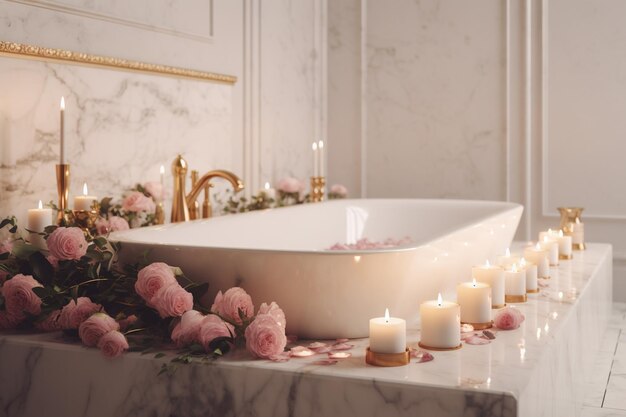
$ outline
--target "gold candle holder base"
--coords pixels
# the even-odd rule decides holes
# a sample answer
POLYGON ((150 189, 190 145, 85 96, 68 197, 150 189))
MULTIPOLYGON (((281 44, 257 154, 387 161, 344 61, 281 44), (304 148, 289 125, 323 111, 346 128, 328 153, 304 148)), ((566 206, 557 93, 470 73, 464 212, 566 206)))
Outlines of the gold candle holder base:
POLYGON ((527 296, 528 295, 525 294, 521 295, 505 295, 505 301, 508 303, 522 303, 527 301, 527 296))
POLYGON ((559 257, 560 260, 569 260, 573 259, 573 255, 568 255, 560 254, 559 257))
POLYGON ((99 216, 99 210, 72 210, 71 215, 71 223, 76 226, 84 230, 90 231, 95 228, 95 223, 99 216))
POLYGON ((383 367, 389 367, 404 366, 410 363, 410 352, 408 348, 403 352, 397 353, 379 353, 371 351, 367 346, 365 359, 366 363, 371 365, 383 367))
POLYGON ((585 243, 575 243, 577 244, 572 244, 573 251, 574 250, 579 250, 581 251, 586 250, 586 246, 585 243))
POLYGON ((461 342, 458 346, 452 347, 443 347, 445 348, 438 347, 434 347, 423 344, 420 340, 420 342, 418 342, 418 346, 423 349, 437 351, 451 351, 460 349, 462 346, 461 342))
POLYGON ((488 329, 493 327, 493 321, 488 321, 490 322, 482 323, 477 323, 465 322, 461 322, 462 325, 465 324, 471 325, 475 330, 481 330, 488 329))
POLYGON ((506 307, 506 303, 502 304, 494 305, 492 305, 491 309, 500 309, 506 307))
POLYGON ((68 207, 69 190, 70 180, 70 164, 56 164, 56 173, 58 197, 58 206, 57 225, 62 226, 68 224, 69 220, 66 211, 68 207))
POLYGON ((539 293, 540 291, 538 287, 537 289, 531 290, 527 290, 527 293, 532 294, 539 293))
POLYGON ((311 202, 320 202, 324 200, 325 188, 325 177, 317 176, 312 176, 311 179, 311 190, 310 194, 311 202))
POLYGON ((161 225, 165 223, 165 216, 164 212, 163 203, 162 202, 158 202, 156 206, 155 215, 155 222, 157 225, 161 225))

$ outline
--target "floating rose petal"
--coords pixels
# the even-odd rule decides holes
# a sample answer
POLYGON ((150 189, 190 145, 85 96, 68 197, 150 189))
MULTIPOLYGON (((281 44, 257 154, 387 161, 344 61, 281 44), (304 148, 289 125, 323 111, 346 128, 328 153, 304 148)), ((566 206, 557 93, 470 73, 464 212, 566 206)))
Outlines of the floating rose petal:
POLYGON ((349 339, 347 338, 338 338, 337 340, 336 338, 336 343, 344 343, 349 341, 349 339))
POLYGON ((330 352, 329 351, 328 356, 330 359, 343 359, 351 357, 353 355, 349 352, 330 352))
POLYGON ((290 352, 282 352, 282 353, 270 357, 269 359, 275 362, 285 362, 289 361, 290 356, 290 352))
POLYGON ((415 358, 417 359, 417 363, 422 363, 432 361, 434 358, 434 356, 428 352, 421 350, 412 350, 411 353, 411 357, 415 358))
POLYGON ((491 331, 489 330, 485 330, 482 332, 484 336, 491 340, 492 340, 496 338, 495 334, 491 331))
POLYGON ((333 351, 334 350, 348 350, 353 348, 355 346, 352 344, 342 343, 338 343, 332 346, 333 351))
POLYGON ((327 344, 320 342, 313 342, 308 345, 308 348, 314 350, 328 346, 327 345, 327 344))
POLYGON ((472 345, 480 345, 489 344, 490 340, 487 339, 479 336, 473 336, 466 339, 465 338, 465 343, 472 345))
POLYGON ((336 360, 329 359, 326 359, 322 360, 317 360, 311 363, 311 364, 316 365, 334 365, 338 363, 338 361, 336 360))
POLYGON ((290 350, 290 355, 293 357, 308 357, 314 355, 315 353, 314 351, 302 346, 296 346, 290 350))
POLYGON ((464 333, 470 332, 474 331, 474 327, 470 324, 469 324, 466 323, 461 325, 461 332, 464 333))

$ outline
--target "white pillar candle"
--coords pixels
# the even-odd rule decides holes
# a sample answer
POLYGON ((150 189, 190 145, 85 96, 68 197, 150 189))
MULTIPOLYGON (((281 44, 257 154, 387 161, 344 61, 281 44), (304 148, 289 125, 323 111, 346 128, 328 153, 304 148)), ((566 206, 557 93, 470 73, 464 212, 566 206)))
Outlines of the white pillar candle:
POLYGON ((272 188, 269 182, 266 182, 263 189, 262 194, 264 194, 264 198, 269 199, 276 199, 276 189, 272 188))
POLYGON ((505 254, 498 257, 497 262, 497 264, 501 266, 505 269, 510 268, 510 266, 514 264, 514 263, 518 263, 520 259, 518 256, 511 255, 510 250, 511 249, 507 248, 505 254))
POLYGON ((384 317, 374 318, 370 319, 369 330, 370 351, 377 353, 401 353, 406 351, 406 321, 402 319, 398 318, 389 317, 389 310, 386 309, 384 317))
POLYGON ((28 209, 28 230, 30 231, 29 238, 30 243, 40 249, 47 250, 47 246, 43 236, 36 233, 43 233, 45 228, 46 227, 54 224, 53 219, 53 214, 52 209, 44 208, 40 199, 37 209, 28 209))
POLYGON ((517 264, 513 264, 510 270, 504 270, 505 280, 505 299, 507 303, 512 302, 526 302, 526 272, 518 268, 517 264))
POLYGON ((548 252, 542 249, 540 244, 538 242, 536 246, 530 246, 524 249, 524 258, 528 261, 533 263, 537 265, 537 272, 539 278, 550 278, 550 273, 548 257, 548 252))
POLYGON ((542 231, 539 233, 539 237, 538 241, 543 241, 545 236, 547 236, 555 239, 558 235, 558 231, 550 228, 546 231, 542 231))
POLYGON ((564 235, 562 230, 560 230, 556 238, 558 243, 559 251, 559 259, 572 259, 572 236, 568 236, 564 235))
POLYGON ((420 346, 425 348, 446 349, 452 349, 460 346, 460 308, 458 304, 453 302, 444 302, 440 293, 437 300, 427 301, 420 305, 421 331, 420 346))
POLYGON ((531 262, 527 262, 524 257, 520 262, 520 269, 524 270, 526 274, 526 293, 535 293, 539 292, 538 287, 538 274, 537 265, 531 262))
POLYGON ((489 261, 486 261, 485 265, 475 266, 472 269, 472 277, 478 281, 489 285, 491 289, 491 296, 492 308, 502 308, 505 304, 505 291, 504 270, 500 266, 494 265, 490 265, 489 261))
POLYGON ((74 210, 78 211, 82 210, 83 211, 90 211, 94 203, 97 202, 97 197, 88 195, 88 190, 87 185, 88 184, 84 183, 83 190, 83 195, 74 197, 74 210))
POLYGON ((570 223, 569 227, 573 246, 579 248, 584 242, 584 223, 577 220, 577 223, 570 223))
POLYGON ((480 327, 480 325, 489 325, 483 327, 490 327, 491 323, 491 287, 487 284, 478 281, 474 278, 472 282, 468 282, 462 283, 457 286, 457 301, 460 307, 461 323, 468 323, 480 327))
POLYGON ((550 266, 557 266, 559 263, 559 246, 557 241, 553 238, 548 236, 549 235, 544 235, 543 240, 539 242, 541 247, 548 252, 549 262, 550 266))

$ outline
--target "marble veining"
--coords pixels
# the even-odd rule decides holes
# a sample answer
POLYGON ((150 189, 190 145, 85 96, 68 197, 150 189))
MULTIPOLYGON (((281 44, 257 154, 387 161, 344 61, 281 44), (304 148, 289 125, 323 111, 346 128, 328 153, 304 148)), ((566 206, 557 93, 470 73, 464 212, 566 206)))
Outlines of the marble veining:
MULTIPOLYGON (((156 375, 167 358, 153 359, 150 355, 128 354, 116 360, 107 360, 96 350, 62 342, 59 333, 0 335, 0 371, 15 378, 0 378, 0 416, 41 416, 44 409, 48 415, 79 416, 242 416, 246 415, 265 416, 403 416, 414 415, 447 416, 485 415, 494 416, 577 416, 582 408, 582 385, 591 376, 584 357, 592 357, 597 351, 610 315, 611 301, 610 245, 591 244, 585 253, 577 252, 574 260, 561 263, 543 294, 531 296, 529 303, 515 305, 525 313, 526 320, 518 330, 498 331, 496 340, 485 346, 466 345, 458 351, 433 353, 435 361, 395 368, 377 368, 364 364, 364 350, 368 343, 367 339, 354 340, 353 356, 332 366, 320 366, 312 363, 320 357, 294 359, 285 363, 252 360, 241 350, 214 362, 180 367, 174 374, 156 375)), ((417 331, 410 331, 408 342, 414 346, 419 338, 417 331)))

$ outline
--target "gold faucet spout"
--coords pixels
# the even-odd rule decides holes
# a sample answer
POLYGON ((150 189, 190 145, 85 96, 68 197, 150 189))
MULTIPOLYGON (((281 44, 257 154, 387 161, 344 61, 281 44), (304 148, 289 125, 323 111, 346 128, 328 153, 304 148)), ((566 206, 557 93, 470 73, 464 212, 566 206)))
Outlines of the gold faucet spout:
POLYGON ((204 174, 196 183, 192 188, 189 194, 186 197, 188 207, 197 199, 200 193, 210 181, 212 179, 216 177, 222 178, 230 182, 235 192, 238 192, 244 189, 244 185, 241 179, 231 172, 224 170, 213 170, 204 174))

